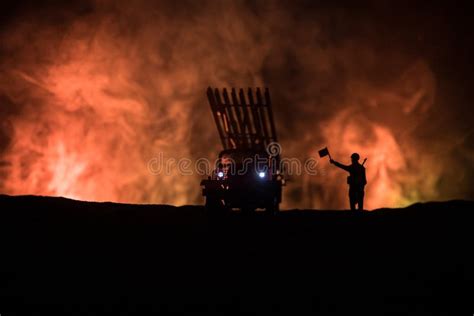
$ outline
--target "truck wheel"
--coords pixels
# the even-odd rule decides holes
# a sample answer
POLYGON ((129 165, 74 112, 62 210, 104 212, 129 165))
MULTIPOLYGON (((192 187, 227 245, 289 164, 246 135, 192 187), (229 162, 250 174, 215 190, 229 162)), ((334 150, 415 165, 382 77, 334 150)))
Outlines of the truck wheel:
POLYGON ((241 208, 241 211, 242 215, 248 215, 252 214, 255 210, 252 206, 245 206, 241 208))
POLYGON ((279 204, 277 198, 274 198, 270 201, 269 201, 265 209, 265 212, 269 215, 274 215, 279 212, 279 204))
POLYGON ((205 205, 206 211, 209 215, 213 216, 218 215, 222 215, 226 210, 221 200, 215 197, 210 196, 206 196, 206 203, 205 205))

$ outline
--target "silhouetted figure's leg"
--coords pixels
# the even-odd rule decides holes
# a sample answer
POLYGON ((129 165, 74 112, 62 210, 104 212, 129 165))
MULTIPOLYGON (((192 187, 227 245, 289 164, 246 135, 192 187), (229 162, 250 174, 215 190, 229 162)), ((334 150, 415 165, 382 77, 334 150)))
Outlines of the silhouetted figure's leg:
POLYGON ((351 188, 349 188, 349 193, 350 207, 352 211, 354 211, 356 210, 357 196, 357 191, 355 189, 351 188))
POLYGON ((358 209, 359 211, 363 211, 364 210, 363 207, 364 201, 363 203, 364 199, 364 191, 363 189, 361 190, 360 191, 358 195, 358 209))

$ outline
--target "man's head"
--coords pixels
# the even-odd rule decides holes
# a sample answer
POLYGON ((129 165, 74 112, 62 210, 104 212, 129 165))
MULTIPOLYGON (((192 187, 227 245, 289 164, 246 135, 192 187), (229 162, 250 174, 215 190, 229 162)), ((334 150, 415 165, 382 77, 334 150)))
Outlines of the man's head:
POLYGON ((357 163, 359 161, 360 157, 358 153, 354 153, 351 155, 351 159, 352 163, 357 163))

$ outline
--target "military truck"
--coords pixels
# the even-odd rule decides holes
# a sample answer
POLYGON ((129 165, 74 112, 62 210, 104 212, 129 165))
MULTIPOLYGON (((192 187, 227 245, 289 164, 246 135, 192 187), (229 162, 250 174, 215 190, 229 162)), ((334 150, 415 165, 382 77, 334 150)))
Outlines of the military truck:
POLYGON ((223 149, 219 154, 212 174, 201 183, 206 209, 213 214, 217 213, 222 214, 239 208, 245 214, 261 208, 270 214, 278 213, 281 200, 284 181, 280 168, 280 147, 278 143, 272 111, 270 95, 267 88, 263 94, 260 88, 254 90, 249 88, 246 94, 242 88, 238 92, 232 88, 229 94, 227 89, 220 90, 209 87, 207 91, 207 96, 223 149))

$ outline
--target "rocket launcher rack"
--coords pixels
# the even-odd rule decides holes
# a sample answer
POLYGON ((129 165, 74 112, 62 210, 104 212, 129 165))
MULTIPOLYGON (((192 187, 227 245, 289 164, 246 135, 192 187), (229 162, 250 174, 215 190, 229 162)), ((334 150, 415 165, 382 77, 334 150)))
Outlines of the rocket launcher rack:
POLYGON ((271 142, 277 142, 277 139, 268 87, 263 94, 260 88, 256 88, 254 92, 250 87, 246 94, 242 88, 238 92, 233 88, 230 93, 224 88, 221 93, 218 89, 212 89, 210 86, 207 91, 208 99, 222 144, 225 150, 230 149, 239 149, 264 150, 271 142))

